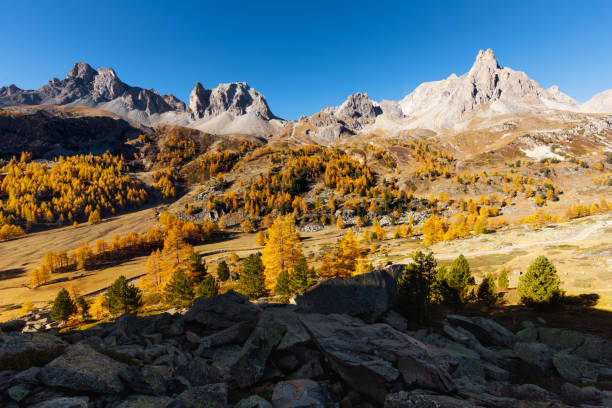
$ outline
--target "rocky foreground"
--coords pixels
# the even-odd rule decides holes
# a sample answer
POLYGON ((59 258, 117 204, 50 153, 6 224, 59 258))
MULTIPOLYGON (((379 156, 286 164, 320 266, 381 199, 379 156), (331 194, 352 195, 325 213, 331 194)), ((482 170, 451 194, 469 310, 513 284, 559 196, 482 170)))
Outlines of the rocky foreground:
POLYGON ((144 317, 124 315, 112 323, 101 323, 89 329, 60 334, 56 330, 36 331, 23 319, 0 324, 0 407, 238 407, 242 408, 337 407, 519 407, 612 406, 612 379, 612 342, 580 332, 547 327, 543 321, 523 322, 524 329, 515 334, 490 319, 451 315, 428 330, 406 331, 407 322, 391 309, 395 298, 395 279, 401 268, 396 266, 357 277, 323 282, 297 299, 297 305, 254 304, 233 291, 214 298, 198 298, 187 313, 166 313, 144 317))

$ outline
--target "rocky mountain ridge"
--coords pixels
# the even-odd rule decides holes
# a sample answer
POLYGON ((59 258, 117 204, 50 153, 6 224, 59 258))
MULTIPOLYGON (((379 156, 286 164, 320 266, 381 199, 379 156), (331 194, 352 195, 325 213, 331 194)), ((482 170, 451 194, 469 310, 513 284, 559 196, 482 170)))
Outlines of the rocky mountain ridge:
POLYGON ((426 329, 408 331, 408 322, 393 310, 397 292, 396 280, 404 266, 394 265, 365 275, 325 281, 297 298, 296 305, 253 303, 233 291, 211 298, 197 298, 192 308, 182 313, 175 310, 152 316, 123 315, 114 322, 101 323, 89 329, 58 333, 57 329, 43 330, 44 313, 36 312, 0 325, 0 403, 5 407, 161 407, 311 408, 336 407, 386 408, 477 407, 604 407, 612 404, 612 392, 604 390, 612 383, 612 342, 599 337, 570 330, 547 327, 544 321, 523 321, 523 328, 515 334, 489 318, 452 315, 426 329), (360 301, 354 309, 349 299, 360 301))
POLYGON ((143 125, 170 124, 188 126, 213 133, 242 133, 267 134, 282 126, 282 122, 272 114, 263 95, 253 89, 245 82, 222 84, 215 88, 207 90, 198 81, 191 93, 189 106, 172 95, 161 95, 153 89, 146 89, 131 86, 121 81, 112 68, 100 68, 96 71, 88 64, 81 62, 75 64, 63 80, 55 78, 37 90, 23 90, 13 85, 0 88, 0 106, 29 105, 57 105, 84 106, 100 109, 114 113, 127 120, 143 125), (211 122, 220 117, 224 119, 211 122))

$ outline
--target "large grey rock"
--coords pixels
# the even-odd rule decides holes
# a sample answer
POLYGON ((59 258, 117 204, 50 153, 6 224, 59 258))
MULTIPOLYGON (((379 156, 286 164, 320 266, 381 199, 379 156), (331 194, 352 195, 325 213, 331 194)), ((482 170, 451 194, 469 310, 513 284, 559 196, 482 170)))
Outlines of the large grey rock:
POLYGON ((233 408, 273 408, 272 404, 271 404, 266 400, 259 396, 254 395, 247 398, 240 400, 233 408))
POLYGON ((176 399, 176 403, 171 406, 174 408, 228 408, 228 388, 226 383, 217 383, 192 388, 181 393, 176 399))
POLYGON ((222 380, 222 374, 218 367, 212 364, 210 361, 199 358, 194 358, 176 367, 174 374, 177 377, 181 377, 187 380, 190 386, 199 386, 218 383, 222 380))
POLYGON ((26 321, 21 319, 14 319, 4 322, 0 322, 0 333, 15 332, 21 332, 21 330, 25 327, 26 323, 26 321))
POLYGON ((551 349, 544 344, 535 342, 517 342, 514 346, 514 351, 517 357, 527 363, 535 365, 539 367, 544 371, 548 370, 552 365, 552 357, 553 353, 551 349))
POLYGON ((161 395, 167 393, 167 384, 171 377, 171 372, 170 367, 145 365, 146 366, 133 367, 129 367, 120 372, 120 376, 129 388, 138 393, 153 395, 161 395))
POLYGON ((193 306, 185 315, 185 322, 192 323, 196 322, 210 330, 216 330, 229 328, 237 323, 257 321, 261 310, 256 306, 249 302, 246 297, 233 291, 229 291, 221 295, 212 298, 202 297, 196 299, 193 306))
POLYGON ((244 345, 236 361, 232 365, 230 369, 231 379, 240 388, 245 388, 253 385, 263 376, 268 358, 276 346, 280 344, 286 332, 286 327, 274 321, 262 318, 257 325, 244 345))
POLYGON ((274 389, 271 402, 274 408, 324 408, 328 406, 323 388, 317 382, 306 379, 297 379, 295 380, 283 381, 277 384, 274 389))
POLYGON ((87 408, 88 406, 89 398, 85 396, 81 397, 62 397, 50 399, 30 406, 30 408, 87 408))
POLYGON ((23 370, 35 365, 43 365, 55 358, 64 351, 68 344, 57 337, 46 333, 0 333, 0 370, 7 369, 18 369, 23 370))
POLYGON ((405 266, 401 265, 394 265, 365 274, 350 277, 331 279, 322 281, 302 294, 296 297, 296 303, 300 310, 310 313, 316 313, 329 314, 333 313, 346 314, 357 317, 369 322, 376 321, 395 304, 397 296, 397 282, 405 266))
POLYGON ((167 396, 159 396, 139 395, 131 396, 114 407, 117 408, 149 408, 147 407, 164 408, 169 407, 173 403, 173 399, 167 396))
POLYGON ((471 318, 459 315, 448 315, 447 319, 450 324, 457 327, 462 327, 470 332, 484 345, 494 345, 508 348, 512 348, 514 344, 518 339, 516 335, 491 319, 479 317, 475 317, 471 318))
POLYGON ((588 383, 596 382, 598 378, 598 369, 594 364, 577 356, 564 351, 555 353, 551 360, 553 364, 560 376, 569 381, 588 383))
POLYGON ((345 315, 302 314, 300 318, 311 335, 314 342, 326 356, 331 366, 348 385, 382 404, 389 390, 394 386, 421 387, 447 392, 453 391, 454 385, 450 373, 456 368, 456 361, 448 354, 434 347, 428 346, 419 341, 384 324, 366 324, 361 320, 345 315))
POLYGON ((434 395, 417 392, 400 391, 400 392, 388 394, 384 403, 384 408, 473 408, 478 406, 464 400, 442 395, 434 395))
POLYGON ((125 388, 119 377, 121 371, 128 367, 124 364, 116 361, 100 353, 85 345, 78 344, 72 346, 63 354, 42 368, 39 376, 42 382, 48 386, 65 388, 82 392, 91 392, 111 394, 120 392, 125 388))
POLYGON ((564 383, 561 388, 561 395, 569 402, 576 405, 585 404, 598 405, 601 403, 604 396, 602 392, 598 389, 592 386, 588 387, 577 387, 576 385, 569 383, 564 383))
POLYGON ((522 330, 516 334, 525 341, 537 341, 543 343, 556 350, 566 350, 575 355, 594 362, 612 362, 612 342, 603 338, 585 333, 571 330, 557 328, 535 327, 522 330))

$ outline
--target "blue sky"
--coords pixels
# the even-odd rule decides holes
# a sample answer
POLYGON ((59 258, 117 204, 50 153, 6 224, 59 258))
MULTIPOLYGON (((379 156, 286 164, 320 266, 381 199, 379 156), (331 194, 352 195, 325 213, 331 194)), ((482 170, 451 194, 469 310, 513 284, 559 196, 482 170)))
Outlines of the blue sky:
POLYGON ((400 99, 422 82, 441 79, 452 73, 462 74, 469 69, 479 49, 492 48, 501 64, 525 72, 544 86, 559 85, 562 90, 582 103, 596 93, 612 87, 612 1, 421 1, 417 2, 357 1, 277 1, 273 2, 235 1, 106 1, 101 2, 65 1, 3 2, 0 29, 0 86, 13 83, 24 89, 38 88, 53 77, 63 78, 76 61, 86 61, 94 67, 113 67, 123 81, 131 85, 157 89, 161 93, 172 93, 185 101, 197 80, 209 89, 221 82, 245 81, 265 95, 273 112, 281 117, 292 119, 319 111, 324 106, 341 104, 348 94, 359 91, 368 92, 373 99, 400 99))

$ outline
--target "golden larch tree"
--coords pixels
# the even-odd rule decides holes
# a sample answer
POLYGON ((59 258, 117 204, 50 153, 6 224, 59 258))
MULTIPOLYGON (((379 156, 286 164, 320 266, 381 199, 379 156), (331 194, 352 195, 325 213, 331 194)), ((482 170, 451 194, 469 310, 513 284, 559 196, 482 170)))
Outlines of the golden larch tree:
POLYGON ((267 231, 267 241, 262 254, 262 260, 265 270, 266 284, 269 289, 274 287, 277 278, 281 271, 289 270, 295 266, 302 253, 299 234, 296 232, 293 220, 290 215, 283 217, 279 215, 274 221, 272 225, 267 231))

